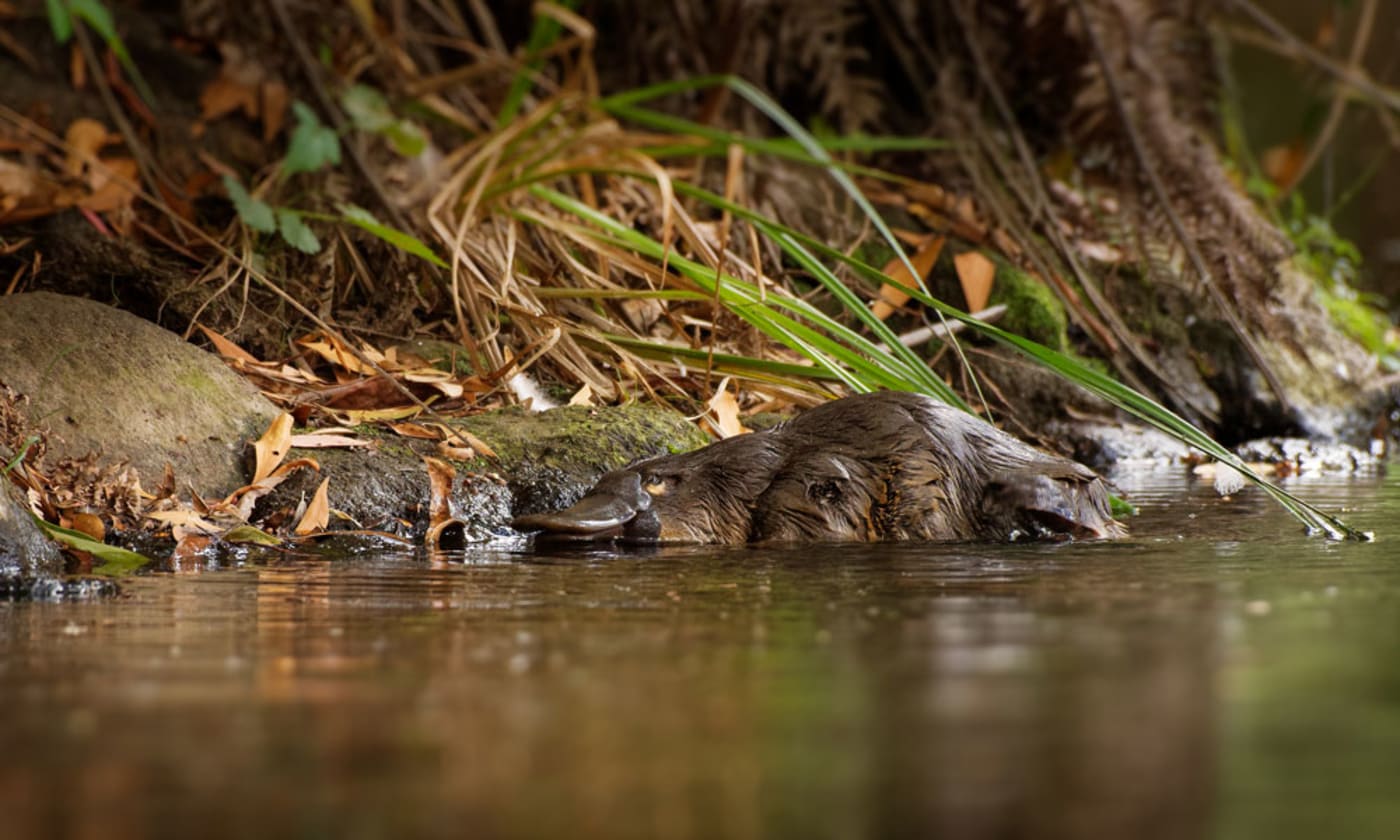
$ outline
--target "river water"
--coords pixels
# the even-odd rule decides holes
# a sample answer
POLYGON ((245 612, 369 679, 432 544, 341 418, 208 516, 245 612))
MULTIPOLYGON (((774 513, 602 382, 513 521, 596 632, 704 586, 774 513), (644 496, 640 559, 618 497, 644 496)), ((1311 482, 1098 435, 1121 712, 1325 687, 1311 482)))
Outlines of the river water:
POLYGON ((1128 542, 1056 545, 832 546, 532 554, 514 546, 436 558, 374 551, 145 576, 125 583, 123 597, 86 604, 0 604, 0 837, 886 837, 1325 838, 1400 837, 1400 479, 1293 480, 1291 489, 1379 535, 1375 544, 1342 544, 1309 537, 1257 491, 1227 501, 1175 471, 1118 476, 1140 509, 1128 542))

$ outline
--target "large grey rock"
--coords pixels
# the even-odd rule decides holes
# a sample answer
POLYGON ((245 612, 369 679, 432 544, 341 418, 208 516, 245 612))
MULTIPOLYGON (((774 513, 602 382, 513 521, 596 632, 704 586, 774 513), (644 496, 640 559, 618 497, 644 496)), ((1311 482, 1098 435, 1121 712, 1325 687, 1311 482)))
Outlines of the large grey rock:
POLYGON ((92 301, 44 292, 0 297, 0 380, 30 399, 24 410, 30 423, 48 431, 49 458, 80 457, 95 450, 106 459, 130 461, 150 487, 160 480, 166 463, 172 464, 181 487, 188 484, 205 495, 221 495, 244 483, 243 453, 247 439, 258 436, 278 411, 259 392, 214 356, 133 315, 92 301))

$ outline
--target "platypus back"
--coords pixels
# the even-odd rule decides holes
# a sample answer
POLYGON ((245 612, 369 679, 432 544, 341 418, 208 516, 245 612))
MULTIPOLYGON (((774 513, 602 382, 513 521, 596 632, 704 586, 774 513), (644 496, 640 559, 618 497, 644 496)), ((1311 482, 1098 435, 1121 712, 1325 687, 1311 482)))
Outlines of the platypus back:
POLYGON ((1107 490, 1099 476, 1076 462, 1037 450, 975 417, 922 396, 898 391, 845 398, 818 406, 773 429, 722 441, 694 452, 651 459, 608 474, 574 506, 556 513, 519 517, 515 526, 583 539, 616 538, 637 541, 719 543, 762 541, 868 541, 1051 538, 1113 538, 1126 532, 1109 514, 1107 490))

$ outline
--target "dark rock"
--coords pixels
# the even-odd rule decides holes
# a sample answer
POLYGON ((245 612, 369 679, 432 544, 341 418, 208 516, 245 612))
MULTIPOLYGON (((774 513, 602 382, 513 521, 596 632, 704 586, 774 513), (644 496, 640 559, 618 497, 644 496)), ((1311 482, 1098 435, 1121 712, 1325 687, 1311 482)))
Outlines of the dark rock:
MULTIPOLYGON (((557 509, 576 501, 602 474, 631 462, 656 455, 689 450, 709 441, 701 432, 676 412, 653 406, 634 405, 604 408, 564 407, 534 414, 514 407, 450 422, 474 434, 497 453, 496 461, 480 458, 467 462, 451 462, 456 472, 449 501, 452 516, 465 524, 465 540, 477 541, 514 534, 509 524, 513 515, 557 509)), ((423 456, 442 457, 430 441, 385 436, 373 450, 294 450, 289 457, 315 457, 322 472, 300 471, 262 500, 256 513, 292 507, 302 498, 308 498, 322 478, 327 478, 330 507, 351 517, 358 526, 421 536, 428 527, 431 487, 423 456)))
POLYGON ((0 478, 0 595, 8 594, 21 581, 30 582, 43 577, 56 575, 62 572, 62 562, 57 549, 41 532, 19 495, 19 491, 7 480, 0 478))

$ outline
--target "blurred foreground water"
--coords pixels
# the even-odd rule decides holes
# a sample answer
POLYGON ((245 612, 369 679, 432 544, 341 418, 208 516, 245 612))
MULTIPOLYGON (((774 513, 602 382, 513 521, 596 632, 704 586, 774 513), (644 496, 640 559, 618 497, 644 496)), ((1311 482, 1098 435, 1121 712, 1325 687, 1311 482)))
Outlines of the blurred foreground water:
POLYGON ((93 603, 0 605, 0 837, 34 837, 959 837, 1400 837, 1400 479, 1293 480, 1288 487, 1380 537, 1369 545, 1311 539, 1256 490, 1227 501, 1175 471, 1118 476, 1140 509, 1130 541, 1108 544, 685 548, 643 552, 532 553, 514 547, 435 558, 376 551, 144 577, 126 583, 123 598, 93 603))

